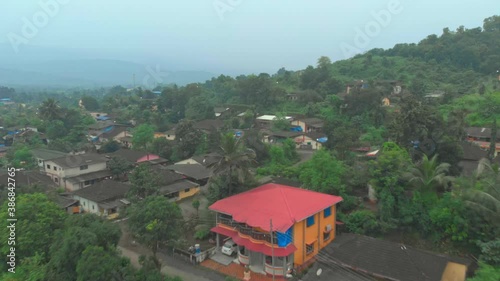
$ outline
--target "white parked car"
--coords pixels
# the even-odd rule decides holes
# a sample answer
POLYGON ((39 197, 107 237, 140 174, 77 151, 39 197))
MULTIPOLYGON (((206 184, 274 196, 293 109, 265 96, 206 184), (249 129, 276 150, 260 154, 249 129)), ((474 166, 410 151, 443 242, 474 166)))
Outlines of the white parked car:
POLYGON ((230 256, 234 254, 232 253, 235 253, 237 249, 237 244, 231 239, 229 240, 227 240, 222 247, 222 253, 227 255, 230 256))

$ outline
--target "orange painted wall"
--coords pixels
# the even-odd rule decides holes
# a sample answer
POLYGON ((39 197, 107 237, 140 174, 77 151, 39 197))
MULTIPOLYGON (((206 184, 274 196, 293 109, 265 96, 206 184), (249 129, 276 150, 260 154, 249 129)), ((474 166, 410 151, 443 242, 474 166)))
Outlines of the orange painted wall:
POLYGON ((332 206, 331 215, 325 219, 323 210, 315 214, 315 224, 307 228, 306 223, 307 218, 295 224, 293 230, 294 240, 294 244, 297 248, 294 254, 294 263, 300 266, 312 258, 323 248, 333 241, 335 237, 336 207, 332 206), (331 236, 329 240, 325 241, 323 239, 323 235, 325 228, 329 223, 332 227, 331 236), (310 242, 314 240, 314 252, 307 254, 306 251, 306 243, 310 242))

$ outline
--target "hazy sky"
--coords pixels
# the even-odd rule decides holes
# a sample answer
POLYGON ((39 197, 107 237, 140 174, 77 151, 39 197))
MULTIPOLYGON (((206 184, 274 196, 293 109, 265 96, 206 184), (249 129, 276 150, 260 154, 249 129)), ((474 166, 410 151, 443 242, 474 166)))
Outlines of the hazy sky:
POLYGON ((301 69, 311 64, 315 64, 318 57, 325 55, 334 60, 345 59, 351 52, 342 51, 347 45, 363 52, 372 48, 388 48, 399 42, 417 42, 432 33, 440 35, 445 26, 453 30, 462 24, 467 28, 482 26, 483 19, 499 11, 498 0, 441 0, 437 1, 423 0, 360 0, 356 1, 324 0, 168 0, 0 0, 0 42, 9 42, 14 34, 27 40, 18 47, 21 55, 25 45, 72 49, 82 53, 87 52, 98 58, 110 58, 141 62, 158 60, 165 64, 188 70, 201 70, 230 73, 245 72, 266 72, 273 73, 283 66, 289 69, 301 69), (23 35, 23 16, 32 22, 37 14, 40 27, 31 39, 23 35), (65 2, 50 16, 44 27, 41 2, 65 2), (372 32, 361 44, 355 40, 356 29, 363 30, 367 28, 372 32), (383 10, 392 16, 385 22, 375 23, 373 13, 383 10))

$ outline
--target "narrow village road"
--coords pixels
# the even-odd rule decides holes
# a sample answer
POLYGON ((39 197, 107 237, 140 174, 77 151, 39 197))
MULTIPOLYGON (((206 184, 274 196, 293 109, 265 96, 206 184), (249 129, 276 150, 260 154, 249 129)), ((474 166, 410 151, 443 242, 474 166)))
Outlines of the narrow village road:
MULTIPOLYGON (((200 266, 195 266, 188 263, 183 260, 171 256, 161 252, 160 251, 157 255, 162 265, 161 272, 169 275, 170 276, 177 276, 181 277, 183 281, 224 281, 225 276, 219 273, 210 270, 200 266)), ((124 222, 118 222, 123 233, 117 248, 121 251, 122 255, 130 259, 132 265, 136 268, 140 268, 139 259, 140 255, 152 255, 150 250, 136 242, 132 239, 124 222)))

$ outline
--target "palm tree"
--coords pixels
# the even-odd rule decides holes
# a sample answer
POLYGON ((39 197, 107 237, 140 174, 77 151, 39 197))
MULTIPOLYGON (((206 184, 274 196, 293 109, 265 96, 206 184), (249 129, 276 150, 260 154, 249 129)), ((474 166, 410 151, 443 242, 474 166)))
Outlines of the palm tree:
POLYGON ((52 98, 50 98, 45 101, 42 104, 39 110, 42 117, 49 120, 62 119, 61 116, 61 109, 57 101, 52 98))
POLYGON ((243 181, 251 176, 250 167, 256 163, 255 159, 256 155, 254 151, 245 147, 241 138, 235 138, 233 134, 229 133, 222 136, 219 150, 220 156, 217 162, 214 162, 206 167, 212 168, 215 176, 225 176, 228 186, 227 192, 229 196, 233 194, 233 176, 237 175, 238 183, 243 183, 243 181))
POLYGON ((430 159, 424 154, 422 161, 410 168, 409 172, 405 174, 411 184, 412 183, 425 194, 432 194, 439 191, 441 189, 445 190, 448 183, 454 178, 447 175, 449 169, 451 165, 447 163, 437 163, 438 155, 436 154, 430 159))
POLYGON ((497 165, 491 165, 488 159, 481 159, 475 174, 470 183, 469 188, 465 188, 462 194, 465 200, 466 206, 480 214, 485 220, 491 222, 491 224, 500 227, 500 173, 498 167, 494 167, 497 165))

